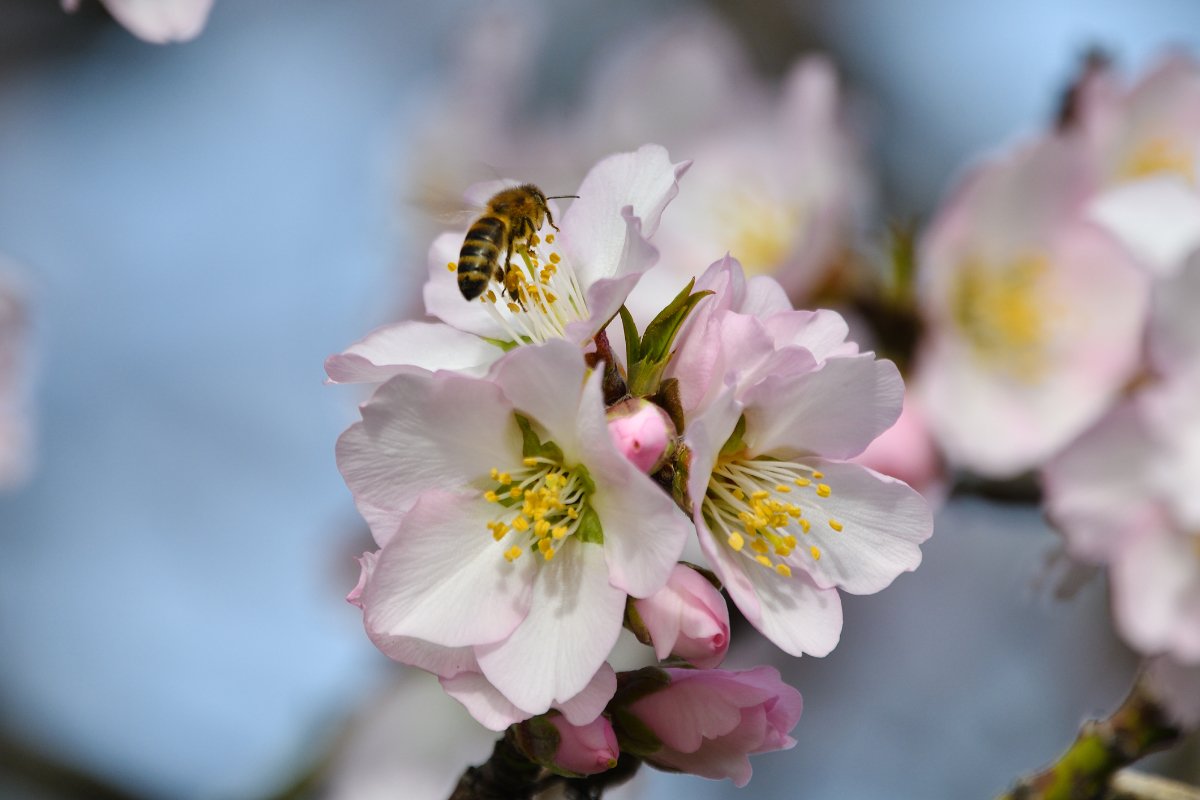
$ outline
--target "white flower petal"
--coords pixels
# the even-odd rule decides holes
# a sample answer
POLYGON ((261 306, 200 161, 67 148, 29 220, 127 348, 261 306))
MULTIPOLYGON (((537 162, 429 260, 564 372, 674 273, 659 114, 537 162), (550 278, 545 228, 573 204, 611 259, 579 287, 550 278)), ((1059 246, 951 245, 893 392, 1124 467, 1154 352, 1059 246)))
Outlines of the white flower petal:
POLYGON ((479 672, 470 671, 439 679, 441 684, 446 693, 461 703, 477 722, 490 730, 498 732, 503 731, 511 725, 530 718, 534 715, 518 707, 509 700, 479 672))
POLYGON ((632 215, 640 219, 642 237, 654 236, 662 210, 678 192, 677 182, 690 163, 671 164, 666 149, 656 145, 645 145, 634 152, 617 154, 602 160, 588 173, 578 191, 579 197, 563 215, 560 239, 564 251, 584 286, 603 278, 615 277, 622 269, 622 258, 627 252, 629 230, 622 210, 630 206, 632 215))
MULTIPOLYGON (((495 642, 507 637, 524 618, 531 601, 536 564, 531 557, 510 562, 504 558, 505 540, 494 541, 487 526, 495 508, 477 495, 434 491, 424 494, 404 517, 395 536, 382 551, 362 595, 367 629, 386 635, 415 637, 449 648, 495 642)), ((520 535, 510 531, 510 539, 520 535)))
POLYGON ((465 672, 478 672, 478 667, 473 648, 468 646, 460 647, 448 647, 409 637, 392 636, 374 631, 368 627, 367 632, 373 643, 386 655, 396 661, 425 670, 441 677, 450 677, 465 672))
POLYGON ((432 371, 440 369, 452 370, 478 377, 484 375, 493 362, 504 353, 501 349, 481 338, 444 324, 406 321, 376 329, 341 353, 329 357, 325 363, 326 372, 332 383, 379 383, 412 367, 432 371))
POLYGON ((204 27, 214 0, 101 0, 111 14, 134 35, 148 42, 159 44, 188 41, 198 36, 204 27))
POLYGON ((621 629, 626 595, 609 584, 603 548, 598 545, 578 542, 567 539, 552 561, 539 563, 530 613, 511 635, 502 642, 476 647, 476 653, 483 673, 513 703, 534 713, 544 713, 553 703, 570 700, 586 688, 613 648, 621 629))
POLYGON ((853 594, 871 594, 886 588, 900 573, 915 570, 923 557, 919 547, 933 533, 933 520, 928 504, 917 492, 901 481, 879 474, 857 464, 833 462, 814 459, 804 462, 824 473, 822 481, 832 488, 829 497, 818 499, 819 511, 804 503, 805 514, 811 521, 810 532, 800 537, 800 550, 790 563, 800 565, 810 573, 819 587, 836 586, 853 594), (811 546, 819 547, 820 559, 813 561, 804 551, 811 546), (830 525, 830 519, 842 526, 840 532, 830 525))
POLYGON ((1200 314, 1196 313, 1200 306, 1200 249, 1173 275, 1159 281, 1155 287, 1149 337, 1150 350, 1158 368, 1168 374, 1187 372, 1200 375, 1200 314))
POLYGON ((361 409, 363 418, 340 436, 336 449, 338 465, 358 507, 381 546, 392 534, 400 513, 407 510, 425 489, 463 486, 467 482, 488 475, 492 468, 506 469, 520 465, 520 435, 512 415, 511 407, 495 384, 448 373, 416 373, 398 375, 382 385, 361 409))
POLYGON ((580 726, 586 725, 597 719, 614 695, 617 687, 616 674, 611 666, 606 662, 582 691, 575 697, 555 705, 571 725, 580 726))
POLYGON ((746 442, 754 453, 816 454, 839 459, 857 456, 878 436, 896 422, 903 404, 903 383, 893 363, 876 359, 872 353, 858 356, 831 359, 815 370, 798 376, 772 375, 746 392, 742 399, 746 406, 746 442))
POLYGON ((1185 258, 1200 246, 1200 195, 1181 175, 1159 174, 1149 178, 1125 184, 1101 194, 1088 206, 1088 216, 1113 232, 1137 257, 1157 275, 1170 275, 1177 271, 1185 258))
MULTIPOLYGON (((587 381, 589 373, 579 348, 561 340, 553 340, 544 344, 518 347, 509 353, 494 366, 493 377, 513 407, 520 413, 543 427, 549 439, 559 446, 569 462, 577 462, 582 458, 576 427, 583 396, 587 390, 599 397, 599 374, 594 381, 587 381), (589 391, 584 387, 595 383, 589 391)), ((603 405, 598 410, 603 419, 603 405)))
POLYGON ((1193 535, 1171 531, 1160 525, 1144 525, 1143 529, 1128 536, 1112 564, 1114 616, 1124 638, 1136 649, 1145 654, 1166 653, 1186 663, 1200 662, 1200 559, 1197 555, 1200 539, 1193 535))

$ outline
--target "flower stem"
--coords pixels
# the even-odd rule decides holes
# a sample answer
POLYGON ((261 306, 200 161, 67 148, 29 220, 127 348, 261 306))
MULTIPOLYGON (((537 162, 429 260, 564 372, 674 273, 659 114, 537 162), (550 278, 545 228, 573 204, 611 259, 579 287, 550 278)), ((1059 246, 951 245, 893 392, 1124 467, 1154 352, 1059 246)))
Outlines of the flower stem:
POLYGON ((616 767, 605 772, 586 777, 568 778, 544 769, 530 759, 522 752, 515 727, 510 727, 503 737, 497 742, 489 759, 482 765, 470 767, 463 773, 449 800, 532 800, 555 787, 562 787, 561 797, 571 800, 600 800, 605 789, 627 781, 634 775, 642 763, 639 758, 625 753, 621 755, 616 767))
POLYGON ((604 370, 602 384, 605 405, 610 406, 618 402, 628 395, 629 391, 626 382, 619 369, 605 330, 601 330, 594 338, 596 351, 587 357, 589 367, 595 369, 600 361, 604 361, 604 370))
POLYGON ((1155 751, 1167 748, 1179 741, 1183 732, 1169 721, 1163 709, 1139 683, 1114 714, 1105 720, 1088 722, 1083 725, 1075 741, 1055 763, 1043 770, 1020 780, 1013 789, 997 800, 1099 800, 1106 797, 1114 774, 1120 769, 1155 751))

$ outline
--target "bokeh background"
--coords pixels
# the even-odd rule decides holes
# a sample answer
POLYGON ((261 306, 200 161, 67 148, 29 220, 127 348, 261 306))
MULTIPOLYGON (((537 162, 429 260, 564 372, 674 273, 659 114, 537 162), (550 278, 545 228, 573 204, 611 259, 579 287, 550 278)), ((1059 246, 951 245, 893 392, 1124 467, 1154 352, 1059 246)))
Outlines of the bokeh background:
MULTIPOLYGON (((40 798, 437 797, 463 767, 487 753, 489 738, 425 675, 401 672, 368 644, 356 609, 342 602, 368 538, 333 462, 333 441, 355 415, 356 389, 323 385, 322 361, 370 329, 416 307, 429 222, 411 203, 414 133, 432 124, 479 6, 462 0, 433 4, 379 0, 218 0, 204 34, 189 44, 156 47, 133 38, 93 2, 69 17, 51 0, 0 0, 0 249, 25 291, 32 323, 31 404, 37 443, 29 479, 0 495, 0 796, 40 798)), ((1061 751, 1083 719, 1115 706, 1128 687, 1137 662, 1112 635, 1104 586, 1095 580, 1067 603, 1054 600, 1045 566, 1058 544, 1034 507, 956 495, 942 510, 922 568, 877 597, 847 598, 843 642, 827 659, 786 660, 745 635, 732 667, 773 660, 807 698, 794 751, 757 758, 751 788, 643 771, 630 797, 974 798, 990 796, 1061 751)), ((587 73, 623 41, 653 26, 704 13, 740 36, 764 81, 778 76, 800 53, 825 52, 835 61, 852 94, 880 190, 876 223, 929 217, 952 178, 979 155, 1044 126, 1085 50, 1097 44, 1134 69, 1170 44, 1200 51, 1200 6, 1186 0, 963 3, 951 0, 710 3, 579 0, 511 5, 514 22, 538 27, 531 97, 550 116, 580 106, 587 73)), ((1154 765, 1186 775, 1187 750, 1154 765)), ((524 43, 499 30, 495 48, 524 43)))

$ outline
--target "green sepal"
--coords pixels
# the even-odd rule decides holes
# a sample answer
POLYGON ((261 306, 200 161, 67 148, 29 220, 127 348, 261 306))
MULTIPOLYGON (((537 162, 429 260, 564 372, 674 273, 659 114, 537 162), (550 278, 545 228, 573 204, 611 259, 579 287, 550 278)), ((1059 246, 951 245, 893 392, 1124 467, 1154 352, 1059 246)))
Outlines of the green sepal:
POLYGON ((522 435, 522 455, 526 458, 542 457, 560 465, 564 459, 561 449, 552 442, 542 442, 532 427, 532 423, 525 417, 520 414, 514 414, 522 435))
POLYGON ((582 464, 577 464, 570 468, 572 475, 578 480, 582 487, 585 496, 589 496, 594 493, 596 488, 593 479, 591 479, 589 470, 582 464))
POLYGON ((670 378, 660 383, 657 393, 650 399, 666 412, 678 434, 684 433, 686 421, 679 389, 679 382, 677 378, 670 378))
POLYGON ((623 623, 625 628, 629 630, 637 639, 642 644, 648 646, 653 647, 653 643, 651 635, 640 614, 637 609, 633 598, 627 598, 623 623))
MULTIPOLYGON (((708 290, 692 293, 695 281, 694 277, 668 306, 662 310, 648 326, 638 345, 638 358, 629 360, 629 392, 635 396, 645 396, 653 394, 657 389, 663 373, 673 354, 672 348, 675 338, 688 315, 699 301, 714 292, 708 290)), ((627 323, 624 315, 622 324, 632 324, 632 319, 627 323)))
POLYGON ((734 429, 719 451, 719 456, 731 456, 745 449, 744 437, 746 426, 745 416, 741 415, 738 420, 734 429))
POLYGON ((523 344, 530 343, 527 339, 524 341, 514 341, 504 340, 480 336, 481 339, 505 352, 509 352, 523 344))
POLYGON ((617 708, 612 713, 612 721, 618 744, 622 754, 628 753, 635 756, 643 758, 651 756, 662 748, 662 742, 653 732, 650 728, 626 708, 617 708))
POLYGON ((546 715, 539 715, 518 724, 512 728, 519 749, 529 760, 541 766, 555 771, 554 762, 561 740, 561 736, 558 730, 549 720, 546 715))
POLYGON ((689 484, 692 455, 691 449, 681 443, 676 448, 672 465, 670 491, 672 497, 680 509, 690 517, 693 512, 693 505, 689 493, 689 484))
POLYGON ((580 509, 579 523, 575 534, 583 543, 603 544, 604 540, 601 522, 597 513, 590 504, 584 503, 580 509))
POLYGON ((632 365, 641 359, 641 343, 633 317, 626 307, 622 305, 619 310, 626 344, 627 356, 626 363, 632 365))

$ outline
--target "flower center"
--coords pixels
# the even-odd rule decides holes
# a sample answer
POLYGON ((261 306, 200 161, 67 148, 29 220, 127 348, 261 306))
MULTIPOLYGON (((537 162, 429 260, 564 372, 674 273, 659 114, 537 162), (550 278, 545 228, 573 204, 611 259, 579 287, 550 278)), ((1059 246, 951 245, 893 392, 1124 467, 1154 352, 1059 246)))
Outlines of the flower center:
POLYGON ((806 548, 799 547, 801 538, 809 537, 814 541, 819 538, 814 532, 814 521, 818 520, 836 533, 842 532, 844 525, 821 508, 820 499, 831 497, 832 488, 823 481, 825 474, 805 464, 761 458, 734 457, 717 461, 702 504, 702 511, 711 531, 731 549, 781 576, 790 577, 792 573, 788 562, 796 563, 793 554, 797 550, 806 553, 813 562, 820 560, 822 552, 818 544, 810 542, 806 548))
POLYGON ((748 195, 741 195, 728 209, 724 217, 729 223, 729 251, 737 256, 747 275, 768 274, 776 271, 789 253, 794 232, 803 229, 804 221, 801 215, 779 204, 765 203, 748 195))
POLYGON ((998 268, 975 260, 968 260, 961 268, 951 294, 951 310, 955 321, 978 356, 1012 378, 1028 383, 1036 381, 1045 370, 1049 312, 1044 282, 1051 266, 1046 258, 1039 255, 1027 255, 998 268))
POLYGON ((511 542, 503 556, 511 563, 523 553, 526 546, 550 562, 554 557, 556 550, 567 537, 574 535, 592 512, 586 502, 590 492, 590 480, 578 471, 563 467, 550 459, 541 456, 524 458, 520 469, 512 473, 491 469, 492 486, 484 494, 484 499, 499 506, 500 512, 487 526, 496 542, 511 542))
MULTIPOLYGON (((536 248, 544 241, 547 246, 554 245, 555 234, 547 234, 544 240, 536 235, 532 237, 528 247, 518 244, 504 279, 504 288, 498 292, 490 286, 479 299, 514 342, 535 344, 564 337, 567 324, 588 319, 589 313, 583 290, 571 265, 556 251, 549 249, 544 259, 536 248)), ((447 266, 453 271, 457 266, 452 263, 447 266)))
POLYGON ((1119 177, 1131 180, 1161 173, 1173 173, 1183 176, 1190 184, 1197 185, 1197 180, 1193 153, 1180 142, 1162 137, 1151 137, 1139 145, 1127 158, 1119 171, 1119 177))

